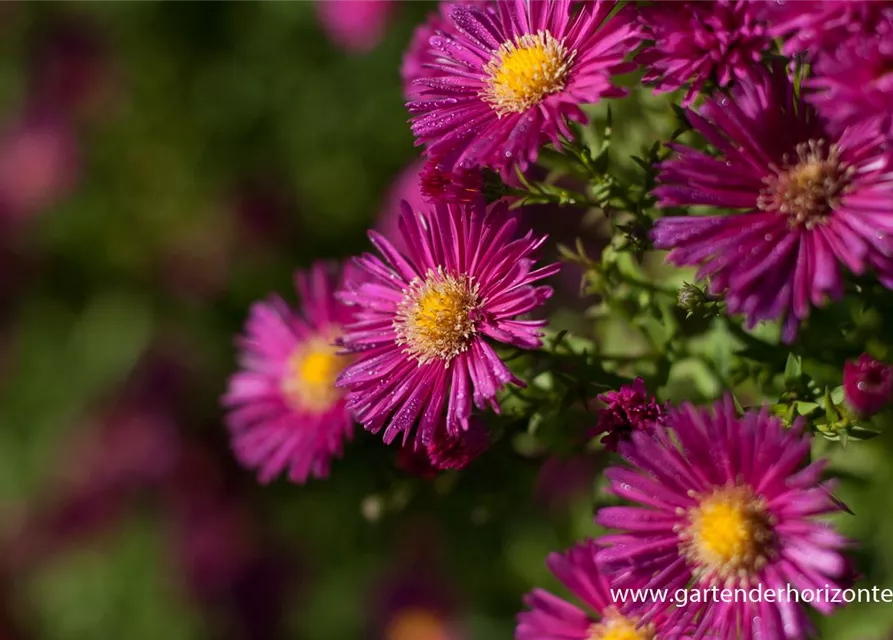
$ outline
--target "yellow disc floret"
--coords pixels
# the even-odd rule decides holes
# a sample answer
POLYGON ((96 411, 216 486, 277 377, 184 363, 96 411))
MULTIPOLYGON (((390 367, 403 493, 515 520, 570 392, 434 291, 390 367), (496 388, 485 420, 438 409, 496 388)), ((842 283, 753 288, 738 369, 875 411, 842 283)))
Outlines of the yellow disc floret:
POLYGON ((341 397, 341 392, 335 385, 336 378, 347 363, 347 357, 338 355, 332 339, 324 336, 315 336, 298 346, 288 360, 281 384, 282 391, 289 405, 295 409, 317 413, 324 412, 333 406, 341 397))
POLYGON ((745 581, 754 576, 766 562, 774 541, 774 520, 767 510, 765 499, 757 497, 749 487, 745 486, 719 487, 701 498, 698 505, 688 512, 688 524, 682 531, 682 550, 694 566, 696 575, 714 575, 723 580, 738 579, 745 581))
POLYGON ((549 95, 562 91, 565 87, 575 52, 569 53, 561 41, 557 40, 548 31, 541 31, 535 34, 525 34, 502 44, 486 67, 487 77, 487 87, 482 93, 483 99, 491 105, 499 116, 511 113, 520 113, 539 103, 549 95))
POLYGON ((421 363, 437 360, 448 361, 466 350, 477 331, 477 314, 480 304, 477 285, 467 276, 446 274, 440 267, 437 271, 429 270, 424 279, 416 278, 404 292, 394 324, 398 344, 404 345, 407 352, 421 363))
POLYGON ((774 172, 764 179, 766 186, 760 193, 757 203, 760 210, 780 212, 788 217, 792 226, 803 225, 810 229, 827 221, 845 193, 854 170, 842 162, 837 145, 826 146, 824 140, 811 140, 796 146, 796 159, 785 154, 782 168, 772 167, 774 172))
POLYGON ((591 625, 587 633, 586 640, 652 640, 654 636, 654 625, 637 626, 637 620, 623 616, 615 608, 609 608, 603 614, 602 620, 591 625))

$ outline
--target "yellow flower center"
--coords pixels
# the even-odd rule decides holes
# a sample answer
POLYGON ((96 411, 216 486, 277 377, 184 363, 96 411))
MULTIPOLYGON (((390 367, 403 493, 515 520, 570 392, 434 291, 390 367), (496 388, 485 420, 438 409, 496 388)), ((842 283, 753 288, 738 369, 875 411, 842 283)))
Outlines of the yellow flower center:
POLYGON ((520 113, 539 103, 547 96, 564 90, 575 52, 569 53, 563 44, 546 31, 541 31, 535 34, 525 34, 502 44, 487 65, 487 87, 482 93, 483 99, 491 105, 500 117, 509 113, 520 113))
POLYGON ((714 574, 723 580, 739 578, 745 581, 756 574, 766 562, 774 541, 774 520, 768 512, 765 499, 756 497, 748 486, 718 488, 700 500, 698 506, 691 509, 688 515, 688 526, 683 530, 681 548, 695 568, 696 575, 714 574))
POLYGON ((338 355, 336 347, 332 345, 333 339, 321 336, 316 336, 301 344, 288 359, 285 372, 281 384, 282 391, 289 405, 294 409, 317 413, 321 413, 332 407, 341 397, 342 393, 335 385, 336 378, 347 363, 347 357, 338 355))
POLYGON ((466 350, 477 331, 477 311, 480 305, 477 286, 469 277, 448 275, 440 267, 437 271, 429 270, 424 279, 415 279, 405 291, 394 324, 397 335, 397 343, 405 346, 407 352, 421 363, 437 360, 447 361, 466 350))
POLYGON ((413 608, 398 613, 387 627, 385 634, 385 640, 449 640, 449 635, 442 619, 434 613, 425 609, 413 608))
POLYGON ((652 640, 654 636, 654 625, 644 625, 637 628, 637 620, 625 617, 612 607, 604 612, 602 620, 591 625, 587 633, 586 640, 652 640))
POLYGON ((796 147, 797 158, 793 160, 786 154, 783 159, 783 168, 772 167, 773 173, 763 180, 766 186, 760 193, 757 203, 761 210, 778 212, 788 216, 792 226, 804 225, 809 229, 825 222, 839 203, 840 198, 845 192, 854 169, 841 162, 838 146, 832 145, 826 150, 824 140, 811 140, 796 147))

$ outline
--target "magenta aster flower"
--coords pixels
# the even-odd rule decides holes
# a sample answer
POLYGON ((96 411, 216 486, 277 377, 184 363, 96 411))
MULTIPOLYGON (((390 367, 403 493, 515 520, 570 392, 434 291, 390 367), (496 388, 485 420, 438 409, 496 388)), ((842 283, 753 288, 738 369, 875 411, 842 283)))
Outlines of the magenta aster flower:
POLYGON ((680 638, 679 634, 671 636, 658 633, 658 624, 650 623, 641 624, 638 616, 621 614, 622 603, 615 602, 611 594, 608 581, 597 565, 595 559, 598 548, 595 542, 588 540, 572 548, 564 554, 552 553, 546 561, 553 574, 575 595, 586 605, 589 611, 584 611, 563 599, 541 589, 535 589, 524 598, 525 605, 532 610, 519 613, 515 636, 516 640, 651 640, 664 637, 680 638))
POLYGON ((760 67, 763 54, 771 48, 772 42, 764 22, 760 19, 761 9, 759 3, 735 0, 719 0, 715 2, 692 1, 668 3, 656 3, 640 9, 638 16, 648 38, 654 42, 636 58, 647 70, 642 81, 655 84, 655 93, 663 93, 689 86, 682 105, 688 106, 711 79, 723 88, 734 81, 750 77, 756 67, 760 67))
POLYGON ((440 35, 447 29, 451 23, 448 17, 450 9, 454 6, 465 4, 476 4, 485 10, 492 6, 492 0, 440 0, 437 10, 430 13, 426 21, 415 29, 403 58, 400 71, 403 82, 404 95, 409 100, 415 100, 423 95, 424 88, 416 83, 418 79, 436 77, 443 74, 437 68, 436 63, 442 58, 436 49, 431 46, 431 37, 440 35))
POLYGON ((624 63, 624 57, 635 47, 636 31, 625 10, 610 17, 615 5, 611 2, 532 1, 513 0, 482 7, 460 3, 447 8, 449 24, 429 42, 437 59, 432 65, 432 76, 415 80, 422 89, 420 99, 408 104, 417 141, 445 170, 486 166, 502 171, 505 176, 516 163, 523 169, 536 159, 539 146, 548 140, 558 143, 561 135, 572 137, 567 121, 585 122, 586 117, 579 105, 626 94, 625 90, 612 86, 612 76, 633 70, 636 65, 624 63))
POLYGON ((859 275, 873 268, 884 285, 893 288, 893 171, 879 138, 870 124, 854 126, 837 136, 830 133, 815 115, 814 111, 795 96, 794 88, 784 72, 777 68, 775 73, 764 72, 756 82, 739 84, 729 96, 706 101, 697 113, 690 113, 691 124, 718 151, 717 158, 681 145, 673 145, 680 157, 661 164, 655 194, 661 207, 700 205, 743 210, 738 214, 695 217, 670 217, 658 220, 652 234, 656 248, 671 249, 667 260, 679 265, 700 265, 699 278, 710 277, 710 291, 715 294, 724 292, 729 312, 746 314, 749 327, 762 320, 784 318, 784 340, 794 340, 799 322, 807 318, 811 305, 822 305, 827 297, 838 300, 844 292, 840 264, 859 275))
POLYGON ((843 384, 846 401, 859 415, 868 417, 875 414, 887 405, 893 398, 893 366, 875 359, 864 352, 856 362, 849 361, 845 364, 843 372, 843 384))
POLYGON ((482 203, 471 205, 440 204, 428 212, 413 211, 405 204, 399 226, 407 251, 397 252, 392 243, 374 231, 368 234, 383 258, 367 253, 355 261, 369 278, 361 283, 350 282, 341 295, 344 301, 357 307, 357 321, 346 329, 342 342, 357 358, 339 377, 338 385, 349 389, 348 404, 358 421, 374 434, 384 429, 384 442, 389 443, 402 433, 404 443, 417 423, 416 440, 425 447, 432 441, 446 411, 446 433, 453 438, 468 430, 472 401, 477 408, 498 407, 495 394, 508 383, 522 384, 498 357, 492 342, 533 349, 541 344, 539 329, 546 321, 518 319, 545 303, 553 290, 533 283, 558 272, 558 263, 535 269, 533 255, 546 239, 529 234, 516 239, 517 220, 509 216, 505 204, 499 204, 486 211, 482 203))
POLYGON ((223 403, 230 409, 227 420, 236 457, 246 467, 258 470, 260 482, 267 483, 288 468, 289 480, 303 484, 310 476, 325 477, 328 473, 331 459, 342 455, 343 443, 352 437, 353 424, 341 390, 335 387, 335 379, 349 359, 338 354, 334 342, 353 317, 351 311, 334 299, 337 280, 324 263, 317 263, 307 272, 297 272, 295 278, 302 305, 301 313, 293 310, 279 297, 253 304, 244 335, 240 340, 242 370, 231 377, 223 403))
POLYGON ((630 385, 623 386, 618 390, 599 395, 598 399, 608 406, 598 411, 596 428, 591 432, 591 436, 605 434, 600 442, 610 451, 616 451, 619 442, 628 440, 633 432, 650 430, 655 423, 663 419, 664 409, 647 390, 643 378, 638 378, 630 385))
POLYGON ((763 4, 770 27, 770 35, 787 38, 783 50, 787 56, 797 52, 804 52, 811 56, 832 52, 842 44, 871 32, 876 24, 893 16, 893 2, 886 0, 825 0, 814 2, 795 0, 787 0, 780 2, 767 2, 763 4))
MULTIPOLYGON (((701 593, 688 599, 688 606, 676 608, 669 601, 627 605, 647 621, 655 614, 665 613, 674 626, 695 627, 694 637, 795 639, 805 637, 808 621, 802 609, 788 600, 727 603, 708 595, 710 587, 785 590, 789 584, 799 590, 845 587, 851 567, 839 551, 847 545, 844 538, 813 517, 841 510, 826 485, 820 482, 824 461, 808 464, 811 440, 804 436, 802 419, 789 429, 765 410, 738 417, 729 395, 711 411, 687 404, 669 413, 666 427, 656 427, 652 435, 637 432, 619 448, 631 467, 613 467, 605 471, 615 495, 642 504, 636 507, 622 506, 601 508, 595 521, 621 532, 601 538, 598 562, 611 577, 613 588, 687 589, 701 593)), ((823 600, 812 605, 825 614, 835 605, 823 600)))
POLYGON ((813 75, 808 81, 809 88, 813 90, 808 96, 821 115, 835 124, 838 129, 868 121, 875 122, 886 131, 890 131, 889 119, 893 109, 893 15, 882 28, 879 24, 878 31, 849 41, 820 57, 813 66, 813 75))

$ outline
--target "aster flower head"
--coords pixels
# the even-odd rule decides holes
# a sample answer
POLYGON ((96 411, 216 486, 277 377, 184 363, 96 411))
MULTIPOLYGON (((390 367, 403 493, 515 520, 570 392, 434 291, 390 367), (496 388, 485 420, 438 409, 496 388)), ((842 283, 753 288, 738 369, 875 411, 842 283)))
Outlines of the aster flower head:
POLYGON ((795 94, 794 87, 782 68, 735 87, 729 95, 706 100, 697 112, 689 112, 690 123, 716 150, 718 157, 680 145, 670 145, 680 155, 661 164, 655 194, 661 207, 702 205, 740 210, 730 215, 669 217, 658 220, 651 234, 656 248, 671 249, 667 260, 677 265, 699 265, 698 278, 710 278, 710 293, 724 294, 729 313, 744 313, 750 327, 763 320, 784 319, 783 339, 793 341, 800 322, 808 317, 811 306, 822 306, 827 298, 838 299, 843 295, 842 266, 858 275, 873 269, 883 285, 893 288, 893 171, 882 140, 869 122, 848 128, 840 135, 833 134, 795 94))
MULTIPOLYGON (((798 604, 786 600, 723 602, 706 594, 711 587, 783 590, 790 584, 798 591, 842 587, 851 575, 850 566, 841 553, 847 541, 815 516, 837 512, 841 507, 820 479, 824 461, 808 464, 811 440, 804 436, 802 419, 789 430, 766 410, 738 415, 729 395, 710 411, 686 404, 668 414, 666 427, 656 427, 652 435, 633 433, 632 440, 619 446, 630 466, 608 468, 606 475, 611 483, 611 492, 641 506, 613 506, 600 509, 595 520, 600 524, 620 531, 601 538, 597 560, 612 577, 613 588, 687 589, 700 592, 701 597, 689 597, 687 607, 674 608, 671 603, 627 604, 646 620, 663 612, 673 624, 695 629, 692 637, 757 637, 789 639, 805 637, 809 622, 798 604)), ((824 614, 833 609, 833 604, 817 600, 813 606, 824 614)))
POLYGON ((807 97, 816 107, 820 114, 834 124, 838 130, 867 121, 875 122, 887 134, 891 133, 890 116, 893 111, 893 14, 875 32, 843 43, 832 52, 828 52, 817 60, 812 69, 812 76, 807 82, 810 92, 807 97))
POLYGON ((813 58, 832 52, 839 46, 871 33, 877 25, 893 16, 893 3, 888 0, 823 0, 819 2, 810 2, 795 0, 785 0, 781 2, 770 2, 762 3, 772 36, 786 38, 782 51, 787 55, 802 52, 813 58))
POLYGON ((637 378, 632 384, 623 386, 618 390, 599 395, 598 399, 608 406, 598 411, 596 428, 590 434, 594 436, 604 434, 601 441, 608 450, 616 451, 619 443, 629 439, 634 431, 647 431, 663 419, 664 409, 647 390, 643 378, 637 378))
POLYGON ((647 69, 643 82, 655 84, 655 93, 662 93, 690 86, 683 100, 683 105, 688 106, 712 79, 720 87, 727 86, 734 81, 749 77, 760 64, 763 54, 771 48, 772 43, 761 15, 760 3, 737 0, 722 0, 707 2, 695 1, 656 3, 642 8, 638 15, 647 37, 654 42, 636 57, 647 69))
POLYGON ((875 359, 864 352, 856 361, 849 361, 845 364, 843 372, 843 383, 845 399, 850 406, 861 416, 867 417, 876 414, 893 400, 893 366, 875 359))
POLYGON ((342 391, 335 386, 335 379, 349 359, 339 354, 335 343, 344 328, 353 318, 351 310, 335 299, 334 292, 340 279, 328 265, 316 262, 309 271, 296 273, 295 279, 302 306, 300 312, 291 308, 279 297, 255 303, 251 309, 244 335, 239 340, 241 370, 230 378, 228 390, 222 401, 229 410, 226 420, 231 434, 234 453, 243 466, 257 470, 261 482, 267 483, 287 469, 290 481, 303 483, 311 476, 320 478, 328 475, 331 459, 342 455, 344 441, 352 437, 353 424, 342 391))
POLYGON ((612 76, 634 70, 635 65, 623 62, 626 55, 635 45, 636 29, 625 9, 613 16, 614 2, 572 2, 568 0, 512 0, 480 6, 462 3, 449 6, 444 29, 428 41, 436 61, 428 64, 429 76, 416 79, 420 97, 407 105, 412 116, 412 131, 429 156, 446 170, 488 166, 508 176, 516 163, 523 171, 537 156, 539 146, 548 140, 559 143, 561 136, 573 137, 567 122, 585 122, 586 117, 580 106, 603 98, 625 96, 626 91, 612 85, 612 76))
POLYGON ((599 568, 595 560, 598 548, 594 541, 586 540, 563 554, 551 553, 547 561, 551 572, 587 606, 586 611, 542 589, 536 589, 524 597, 525 604, 530 610, 519 614, 515 636, 516 640, 656 640, 663 637, 680 638, 679 634, 667 636, 658 632, 658 624, 641 622, 637 616, 621 614, 622 603, 614 602, 606 576, 599 568))
POLYGON ((509 383, 522 384, 495 353, 494 342, 521 348, 537 348, 541 343, 540 329, 546 321, 518 319, 539 307, 551 296, 552 289, 534 283, 558 272, 558 263, 535 269, 533 256, 546 239, 529 233, 516 238, 517 220, 510 215, 505 204, 498 204, 487 210, 481 202, 471 205, 437 204, 432 211, 414 211, 404 204, 399 226, 406 249, 403 253, 375 231, 369 234, 381 257, 366 253, 355 262, 368 278, 361 283, 349 282, 340 297, 356 308, 356 322, 347 327, 342 343, 356 358, 339 376, 338 385, 348 389, 348 405, 359 422, 374 434, 384 429, 384 441, 389 444, 401 433, 405 444, 414 428, 420 445, 426 446, 433 440, 446 412, 445 433, 454 438, 470 428, 471 406, 498 408, 496 393, 509 383))

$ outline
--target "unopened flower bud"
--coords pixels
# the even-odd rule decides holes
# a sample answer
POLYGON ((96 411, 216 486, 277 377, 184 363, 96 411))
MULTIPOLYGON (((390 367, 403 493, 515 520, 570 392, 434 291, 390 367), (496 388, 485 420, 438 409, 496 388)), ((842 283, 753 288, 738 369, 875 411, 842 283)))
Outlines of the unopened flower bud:
POLYGON ((888 404, 893 396, 893 366, 875 359, 868 355, 863 353, 857 361, 850 361, 845 364, 843 374, 843 385, 846 400, 850 407, 861 416, 868 417, 875 414, 888 404))

